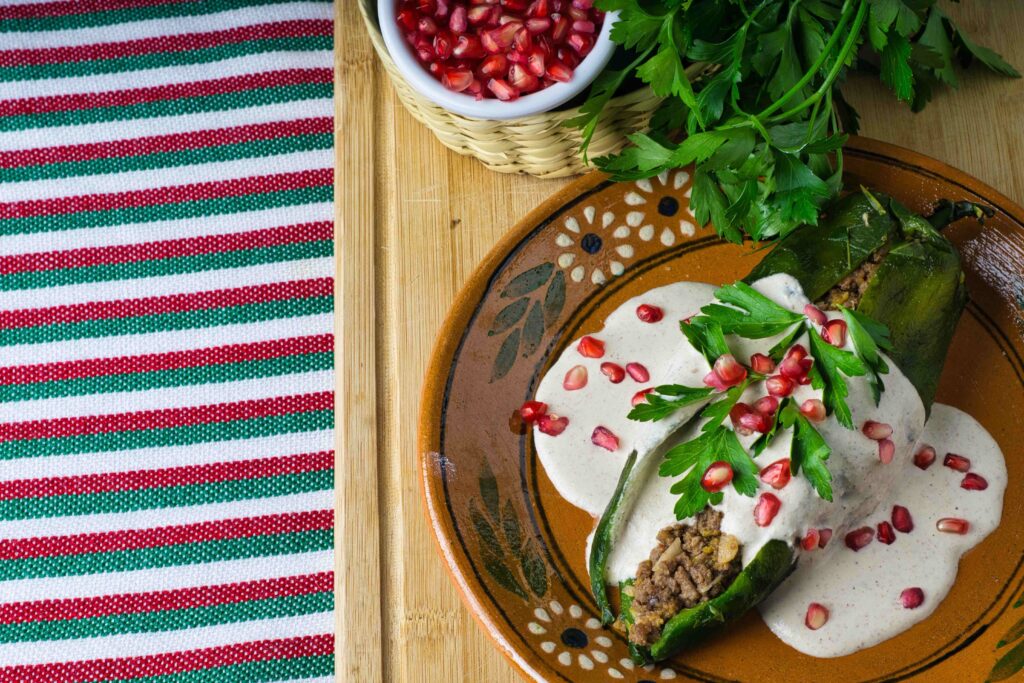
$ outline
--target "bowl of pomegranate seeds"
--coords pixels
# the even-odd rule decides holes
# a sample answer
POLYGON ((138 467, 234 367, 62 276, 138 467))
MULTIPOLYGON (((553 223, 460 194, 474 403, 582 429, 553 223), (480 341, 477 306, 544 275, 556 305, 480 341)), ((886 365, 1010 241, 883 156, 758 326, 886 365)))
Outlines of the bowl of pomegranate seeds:
POLYGON ((477 118, 496 120, 513 119, 554 109, 579 95, 606 66, 616 48, 609 35, 615 16, 593 7, 593 0, 378 0, 381 31, 390 54, 411 86, 423 96, 454 113, 477 118))

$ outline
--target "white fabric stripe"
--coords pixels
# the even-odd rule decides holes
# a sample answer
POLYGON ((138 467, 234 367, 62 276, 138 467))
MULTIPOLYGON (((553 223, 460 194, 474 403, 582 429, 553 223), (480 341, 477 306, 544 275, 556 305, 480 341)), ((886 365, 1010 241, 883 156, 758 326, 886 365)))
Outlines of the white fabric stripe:
POLYGON ((260 53, 231 58, 219 61, 143 70, 131 72, 128 79, 124 73, 101 74, 39 80, 0 82, 0 100, 102 92, 186 83, 293 69, 330 68, 332 56, 330 50, 298 51, 291 50, 260 53))
POLYGON ((89 124, 0 132, 0 150, 11 151, 57 146, 85 144, 198 131, 280 121, 285 121, 316 116, 329 115, 333 105, 331 99, 319 98, 294 102, 284 102, 224 111, 217 111, 89 124))
POLYGON ((326 370, 250 379, 227 383, 191 385, 147 390, 45 399, 10 403, 0 403, 0 422, 21 422, 88 415, 156 410, 170 406, 181 407, 210 405, 224 402, 226 395, 232 401, 252 400, 330 390, 333 385, 333 370, 326 370))
MULTIPOLYGON (((212 521, 329 509, 333 502, 333 490, 325 490, 247 500, 191 506, 108 514, 28 520, 0 521, 0 538, 9 539, 30 538, 48 536, 154 528, 176 525, 188 525, 212 521)), ((0 592, 4 585, 0 574, 0 592)))
POLYGON ((126 355, 136 355, 268 340, 313 334, 323 334, 332 331, 333 317, 330 313, 319 314, 216 327, 169 331, 109 338, 90 338, 38 344, 29 344, 0 348, 0 357, 4 366, 37 364, 126 355))
POLYGON ((123 472, 237 461, 328 451, 333 448, 333 433, 328 429, 247 439, 176 446, 155 447, 125 450, 113 453, 105 452, 17 459, 0 462, 5 480, 14 481, 28 479, 85 475, 101 472, 123 472))
POLYGON ((334 161, 332 149, 315 149, 265 157, 247 158, 157 169, 151 169, 122 173, 113 173, 21 182, 5 184, 1 195, 4 202, 13 202, 67 197, 70 183, 76 196, 95 194, 113 194, 125 192, 246 178, 266 174, 262 169, 265 165, 271 168, 273 174, 290 173, 331 168, 334 161))
POLYGON ((283 282, 331 277, 333 273, 333 258, 315 258, 292 261, 281 261, 251 266, 147 278, 86 283, 57 287, 0 292, 0 310, 16 310, 28 308, 47 307, 103 301, 110 301, 210 291, 283 282))
POLYGON ((301 19, 329 19, 333 16, 330 3, 309 2, 305 3, 287 3, 241 8, 218 13, 145 20, 69 30, 10 32, 1 34, 6 49, 28 49, 82 45, 111 42, 118 42, 165 36, 207 32, 275 21, 283 21, 301 19))
POLYGON ((0 256, 142 243, 244 232, 304 223, 332 220, 332 205, 329 201, 244 212, 142 223, 132 223, 101 227, 41 233, 0 236, 0 256))
POLYGON ((26 579, 3 582, 2 603, 11 603, 111 595, 111 591, 131 593, 148 592, 271 579, 286 576, 296 576, 327 571, 331 568, 333 560, 332 550, 258 558, 148 569, 130 572, 79 576, 26 579))
POLYGON ((118 657, 134 657, 167 652, 202 649, 258 640, 286 638, 333 633, 334 617, 332 611, 279 619, 261 620, 184 630, 146 634, 128 634, 97 638, 64 641, 43 644, 30 642, 0 645, 0 662, 9 666, 37 663, 50 663, 118 657))

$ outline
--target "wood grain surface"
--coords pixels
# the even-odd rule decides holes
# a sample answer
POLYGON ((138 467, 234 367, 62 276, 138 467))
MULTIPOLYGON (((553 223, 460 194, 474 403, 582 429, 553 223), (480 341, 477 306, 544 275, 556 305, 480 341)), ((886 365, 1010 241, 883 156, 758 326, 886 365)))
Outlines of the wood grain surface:
MULTIPOLYGON (((338 681, 510 682, 520 679, 459 600, 427 527, 415 463, 416 417, 422 378, 437 333, 457 289, 496 240, 531 208, 569 181, 493 174, 473 159, 447 150, 402 108, 374 54, 354 0, 338 0, 336 28, 336 223, 338 268, 337 315, 337 563, 338 681)), ((844 90, 863 116, 861 133, 933 156, 977 177, 1024 204, 1024 80, 1010 81, 975 70, 957 91, 941 92, 923 113, 914 115, 874 81, 855 78, 844 90)), ((974 0, 949 10, 971 34, 1024 70, 1024 3, 1007 0, 974 0)))

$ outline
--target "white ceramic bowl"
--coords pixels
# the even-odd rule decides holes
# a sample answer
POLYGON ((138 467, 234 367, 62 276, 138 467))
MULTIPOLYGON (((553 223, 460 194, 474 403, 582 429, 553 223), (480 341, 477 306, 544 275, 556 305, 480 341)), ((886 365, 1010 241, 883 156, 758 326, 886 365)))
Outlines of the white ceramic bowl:
POLYGON ((378 17, 382 34, 390 54, 404 77, 415 90, 438 105, 454 113, 481 119, 498 120, 514 119, 551 110, 572 99, 588 87, 610 60, 616 47, 610 37, 611 27, 618 15, 614 12, 607 13, 592 50, 575 69, 571 80, 567 83, 557 82, 541 90, 524 95, 512 102, 489 98, 478 100, 472 95, 452 91, 446 88, 418 62, 411 46, 407 43, 398 26, 395 16, 396 0, 378 0, 378 17))

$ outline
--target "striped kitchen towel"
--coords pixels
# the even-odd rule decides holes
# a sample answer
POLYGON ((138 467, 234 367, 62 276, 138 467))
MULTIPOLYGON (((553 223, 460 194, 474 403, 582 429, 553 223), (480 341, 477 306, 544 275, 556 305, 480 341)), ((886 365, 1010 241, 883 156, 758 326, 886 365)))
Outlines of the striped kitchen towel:
POLYGON ((144 681, 148 683, 250 681, 333 680, 333 479, 332 6, 327 2, 276 0, 0 0, 0 682, 144 681))

